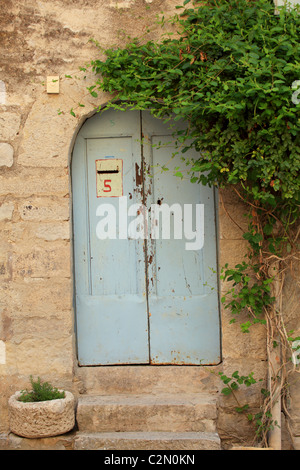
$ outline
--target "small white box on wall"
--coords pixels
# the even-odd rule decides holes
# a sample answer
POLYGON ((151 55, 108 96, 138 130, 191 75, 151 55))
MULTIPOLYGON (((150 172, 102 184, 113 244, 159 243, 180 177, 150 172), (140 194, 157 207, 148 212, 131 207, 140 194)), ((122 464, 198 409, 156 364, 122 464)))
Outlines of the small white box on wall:
POLYGON ((59 92, 59 76, 47 76, 47 93, 50 94, 58 94, 59 92))

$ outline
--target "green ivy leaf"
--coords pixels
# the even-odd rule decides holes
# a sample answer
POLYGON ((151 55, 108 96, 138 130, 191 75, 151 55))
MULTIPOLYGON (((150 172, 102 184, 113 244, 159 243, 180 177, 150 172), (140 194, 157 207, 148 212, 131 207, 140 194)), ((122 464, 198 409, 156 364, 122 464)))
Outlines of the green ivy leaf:
POLYGON ((222 393, 226 396, 229 396, 232 392, 232 390, 228 387, 224 388, 223 388, 221 392, 222 393))

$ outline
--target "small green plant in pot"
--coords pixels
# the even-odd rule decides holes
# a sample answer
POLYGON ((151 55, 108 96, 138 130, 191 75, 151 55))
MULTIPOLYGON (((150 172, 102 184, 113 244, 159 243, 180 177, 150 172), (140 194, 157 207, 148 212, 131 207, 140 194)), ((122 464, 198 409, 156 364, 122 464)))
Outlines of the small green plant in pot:
POLYGON ((63 434, 73 429, 75 422, 75 399, 72 393, 68 391, 60 390, 47 382, 42 382, 39 377, 35 382, 31 375, 30 379, 32 390, 25 389, 17 392, 11 396, 8 403, 10 419, 10 431, 17 435, 28 438, 34 438, 49 437, 63 434))
POLYGON ((45 401, 64 398, 65 396, 65 391, 60 391, 47 382, 42 383, 40 378, 37 379, 37 381, 34 381, 32 376, 30 376, 30 380, 32 388, 32 390, 22 390, 19 397, 19 401, 26 402, 36 402, 45 401))

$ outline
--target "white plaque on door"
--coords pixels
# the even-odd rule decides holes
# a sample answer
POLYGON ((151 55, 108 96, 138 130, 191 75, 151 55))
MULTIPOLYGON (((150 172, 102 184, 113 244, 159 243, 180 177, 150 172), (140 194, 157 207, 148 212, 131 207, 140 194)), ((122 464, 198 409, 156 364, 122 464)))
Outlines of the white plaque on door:
POLYGON ((108 158, 96 160, 96 183, 97 197, 119 197, 123 196, 123 159, 108 158))

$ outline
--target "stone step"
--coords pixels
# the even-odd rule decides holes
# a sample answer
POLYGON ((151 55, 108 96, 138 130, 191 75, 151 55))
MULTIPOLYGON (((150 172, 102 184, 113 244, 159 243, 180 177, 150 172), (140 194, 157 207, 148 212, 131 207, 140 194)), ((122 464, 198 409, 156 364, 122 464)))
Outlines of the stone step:
POLYGON ((220 386, 220 381, 218 375, 218 366, 211 367, 191 366, 166 366, 124 365, 122 366, 79 367, 77 371, 78 383, 78 392, 82 394, 97 394, 101 395, 118 394, 153 394, 168 393, 177 394, 188 393, 217 392, 220 386))
POLYGON ((111 395, 107 396, 91 395, 82 396, 78 398, 77 415, 77 422, 79 431, 90 432, 128 432, 143 431, 148 432, 152 431, 159 432, 215 432, 217 412, 216 396, 212 394, 167 395, 163 394, 160 395, 111 395))
MULTIPOLYGON (((183 450, 189 451, 192 450, 221 450, 220 437, 215 433, 189 432, 116 432, 92 433, 78 432, 75 439, 74 450, 129 450, 133 451, 138 450, 174 450, 178 451, 183 450)), ((158 463, 152 455, 153 461, 148 463, 158 463)), ((138 459, 147 459, 150 457, 143 456, 138 459)), ((180 463, 176 461, 174 464, 180 463)))

